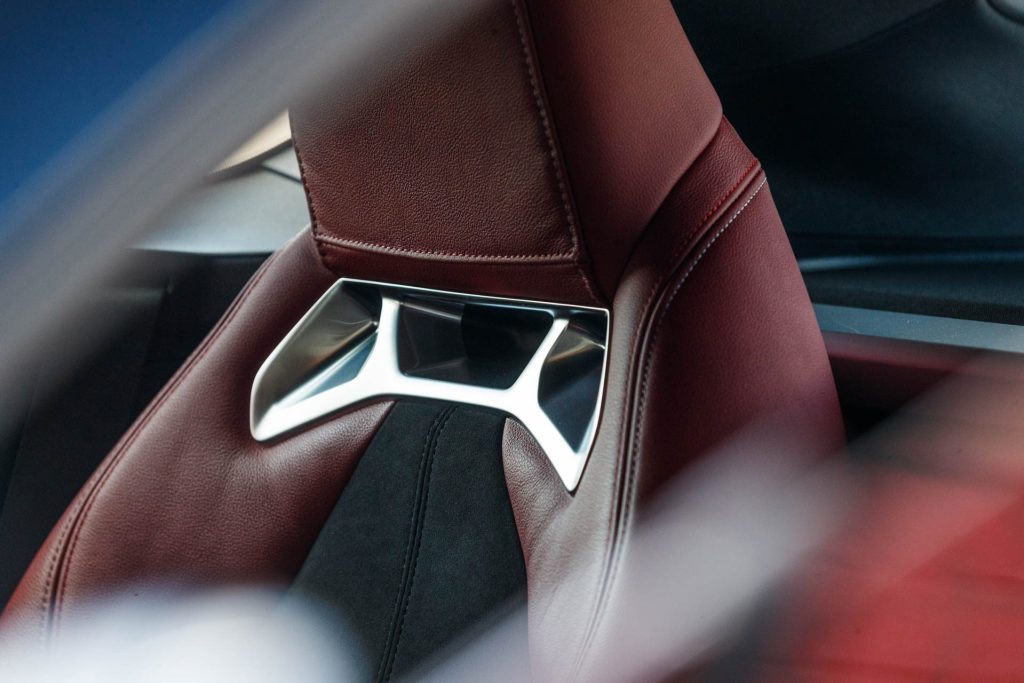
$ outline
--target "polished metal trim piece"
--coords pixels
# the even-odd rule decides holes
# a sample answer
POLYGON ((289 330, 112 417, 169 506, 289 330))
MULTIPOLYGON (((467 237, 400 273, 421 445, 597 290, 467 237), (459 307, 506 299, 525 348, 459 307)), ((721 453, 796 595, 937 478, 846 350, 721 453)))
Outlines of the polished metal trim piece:
POLYGON ((606 374, 609 313, 605 309, 456 293, 345 278, 335 282, 271 353, 256 375, 251 393, 250 426, 253 437, 264 442, 332 414, 372 399, 410 397, 433 399, 497 409, 517 419, 536 439, 569 491, 574 491, 582 475, 597 430, 606 374))
POLYGON ((956 347, 980 351, 988 351, 1024 354, 1024 327, 1000 323, 831 305, 815 304, 814 308, 820 328, 825 332, 850 334, 956 347))

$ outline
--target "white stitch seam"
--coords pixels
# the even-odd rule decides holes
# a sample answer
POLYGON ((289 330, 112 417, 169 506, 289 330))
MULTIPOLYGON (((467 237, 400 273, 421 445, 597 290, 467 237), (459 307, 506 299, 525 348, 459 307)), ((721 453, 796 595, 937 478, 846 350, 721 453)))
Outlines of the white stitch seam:
POLYGON ((243 305, 284 250, 283 249, 267 258, 229 307, 223 316, 126 432, 86 483, 78 495, 83 497, 77 502, 69 520, 67 541, 61 546, 62 539, 58 537, 56 573, 53 578, 52 586, 46 585, 47 598, 49 603, 44 626, 49 639, 56 638, 60 625, 69 572, 82 528, 96 498, 139 435, 176 389, 190 374, 192 370, 204 357, 229 324, 234 320, 243 305))
POLYGON ((559 164, 556 150, 541 94, 538 80, 533 67, 524 20, 517 0, 511 0, 516 18, 518 32, 533 96, 544 134, 560 194, 563 209, 573 244, 573 253, 577 252, 579 247, 574 228, 574 222, 559 164))
MULTIPOLYGON (((624 507, 624 516, 619 526, 618 538, 622 534, 629 520, 629 514, 635 495, 636 453, 642 438, 643 426, 642 418, 645 410, 647 389, 649 383, 651 366, 653 361, 653 349, 657 340, 657 333, 667 312, 678 293, 703 258, 717 241, 740 216, 760 193, 768 181, 765 177, 754 191, 723 227, 718 230, 697 256, 676 285, 663 306, 657 321, 654 326, 652 336, 647 346, 647 356, 645 360, 639 402, 635 422, 638 427, 633 439, 626 485, 626 492, 629 497, 628 505, 624 507)), ((599 614, 590 630, 590 634, 577 660, 574 677, 579 675, 594 635, 599 628, 600 616, 604 609, 606 598, 598 608, 599 614)), ((609 587, 604 594, 608 596, 611 584, 615 579, 622 552, 616 552, 606 583, 609 587)), ((616 546, 620 545, 622 541, 617 541, 616 546)))
POLYGON ((704 248, 676 286, 666 303, 662 315, 671 303, 686 280, 702 259, 710 248, 721 236, 739 217, 757 196, 768 181, 763 179, 754 192, 729 221, 714 236, 711 240, 704 248))
POLYGON ((328 246, 344 248, 365 249, 389 253, 406 254, 412 256, 432 256, 456 258, 476 261, 499 260, 524 261, 558 261, 571 262, 574 256, 572 252, 527 255, 507 254, 490 255, 486 254, 474 254, 403 248, 335 237, 320 232, 317 236, 317 240, 328 246))
MULTIPOLYGON (((581 240, 577 232, 578 231, 571 202, 562 170, 559 153, 555 143, 551 125, 541 90, 540 81, 537 77, 533 62, 533 56, 527 36, 526 23, 517 0, 511 0, 515 16, 524 58, 535 104, 545 136, 562 206, 572 242, 574 257, 579 257, 581 250, 581 240)), ((593 289, 580 263, 574 260, 578 274, 588 293, 596 303, 601 301, 593 289)))

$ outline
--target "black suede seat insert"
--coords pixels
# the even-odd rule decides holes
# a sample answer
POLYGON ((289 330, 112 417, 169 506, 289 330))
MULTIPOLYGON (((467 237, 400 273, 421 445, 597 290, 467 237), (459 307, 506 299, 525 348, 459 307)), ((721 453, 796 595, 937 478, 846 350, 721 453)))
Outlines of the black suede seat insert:
POLYGON ((525 567, 502 469, 501 445, 504 416, 477 408, 405 400, 395 405, 356 468, 292 587, 295 593, 331 608, 349 625, 364 656, 365 680, 385 681, 404 675, 455 641, 470 635, 474 628, 523 603, 525 588, 525 567))

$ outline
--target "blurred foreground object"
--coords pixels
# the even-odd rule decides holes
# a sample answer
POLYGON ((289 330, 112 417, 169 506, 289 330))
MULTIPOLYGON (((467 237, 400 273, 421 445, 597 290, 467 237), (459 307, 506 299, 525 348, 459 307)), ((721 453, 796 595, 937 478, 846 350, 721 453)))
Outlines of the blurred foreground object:
POLYGON ((1024 375, 1018 365, 1002 355, 982 358, 957 372, 959 377, 937 389, 856 445, 855 454, 867 460, 863 494, 844 531, 824 547, 796 576, 776 622, 765 630, 763 648, 753 659, 752 679, 774 681, 1024 681, 1024 416, 1024 375))
POLYGON ((246 166, 282 149, 290 142, 291 134, 289 118, 287 113, 283 113, 268 124, 215 167, 214 173, 228 172, 246 166))
POLYGON ((65 681, 80 683, 131 681, 150 683, 185 681, 192 683, 225 683, 232 681, 251 683, 277 683, 285 680, 306 683, 333 683, 358 679, 347 655, 328 634, 339 627, 298 603, 282 603, 279 595, 258 590, 236 590, 199 596, 168 593, 161 599, 140 601, 127 595, 113 597, 80 614, 50 649, 38 648, 38 643, 10 637, 0 642, 0 680, 24 683, 54 683, 65 681))

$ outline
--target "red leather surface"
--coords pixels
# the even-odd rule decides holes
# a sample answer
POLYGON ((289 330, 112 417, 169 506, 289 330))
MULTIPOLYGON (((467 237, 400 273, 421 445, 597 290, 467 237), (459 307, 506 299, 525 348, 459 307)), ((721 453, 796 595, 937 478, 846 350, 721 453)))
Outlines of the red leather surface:
MULTIPOLYGON (((506 477, 527 562, 531 638, 536 672, 544 680, 587 679, 614 628, 614 599, 638 512, 661 483, 748 422, 775 417, 813 452, 830 452, 843 440, 838 407, 821 337, 759 165, 730 127, 667 2, 487 1, 445 42, 407 61, 378 85, 352 99, 327 96, 292 112, 313 221, 313 238, 294 243, 260 277, 198 355, 104 465, 54 532, 7 611, 45 625, 48 611, 60 614, 111 583, 155 576, 218 581, 284 576, 295 570, 386 407, 376 406, 331 419, 285 440, 262 446, 251 441, 246 420, 249 390, 255 370, 288 329, 337 275, 493 294, 610 306, 613 318, 605 401, 593 452, 576 494, 568 494, 535 443, 515 421, 507 422, 504 449, 506 477)), ((457 0, 442 0, 438 11, 465 6, 457 0)))
POLYGON ((582 3, 577 0, 533 0, 527 3, 540 72, 561 147, 583 236, 600 288, 611 300, 628 258, 641 235, 671 190, 716 133, 722 114, 718 98, 684 35, 670 3, 657 0, 582 3))
POLYGON ((143 597, 167 584, 286 581, 297 571, 366 444, 387 411, 387 404, 372 405, 333 419, 287 438, 260 445, 251 438, 248 423, 249 392, 257 369, 276 344, 335 279, 320 263, 308 233, 302 234, 260 271, 216 328, 101 465, 66 512, 35 559, 4 613, 5 626, 56 633, 60 617, 106 590, 140 582, 133 595, 143 597))
POLYGON ((843 437, 837 401, 824 348, 802 281, 759 166, 725 121, 715 138, 669 195, 627 267, 615 299, 606 396, 597 439, 578 489, 573 496, 561 489, 540 450, 523 428, 510 420, 505 433, 506 475, 527 563, 532 647, 537 674, 544 680, 587 680, 600 670, 602 653, 624 654, 606 641, 623 625, 616 623, 615 594, 629 566, 627 548, 639 512, 659 486, 746 425, 771 419, 810 454, 827 456, 842 446, 843 437))
MULTIPOLYGON (((667 2, 582 3, 569 0, 521 1, 485 0, 465 18, 447 40, 411 57, 368 93, 329 95, 291 113, 316 235, 327 264, 340 274, 457 290, 589 304, 609 300, 632 247, 669 190, 713 135, 722 116, 719 104, 667 2)), ((470 6, 458 0, 439 2, 438 13, 470 6)))

